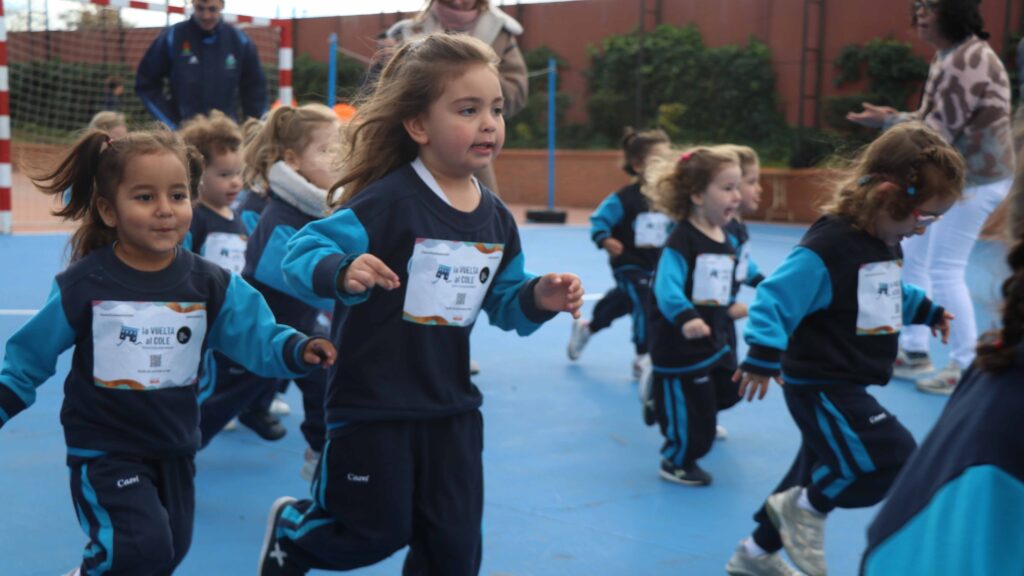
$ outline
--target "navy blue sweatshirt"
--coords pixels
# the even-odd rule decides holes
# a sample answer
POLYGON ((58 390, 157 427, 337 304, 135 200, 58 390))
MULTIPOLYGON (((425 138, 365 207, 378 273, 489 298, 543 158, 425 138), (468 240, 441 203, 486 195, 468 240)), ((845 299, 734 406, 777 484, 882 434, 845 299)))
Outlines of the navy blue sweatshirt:
POLYGON ((237 211, 249 234, 252 233, 259 221, 261 215, 267 204, 268 200, 266 196, 249 189, 242 203, 238 206, 237 211))
POLYGON ((274 196, 271 190, 270 197, 248 242, 245 267, 242 276, 262 293, 278 321, 311 334, 317 326, 317 318, 321 310, 332 310, 335 302, 328 297, 304 301, 299 292, 286 282, 282 267, 288 243, 298 230, 315 219, 274 196))
POLYGON ((159 121, 176 130, 181 122, 200 114, 208 114, 216 108, 238 122, 249 117, 261 118, 267 107, 266 80, 259 59, 257 48, 244 32, 222 21, 210 32, 204 31, 191 19, 165 28, 149 47, 137 68, 135 90, 147 110, 159 121), (169 97, 164 90, 165 78, 169 85, 169 97), (241 119, 237 112, 241 101, 241 119))
POLYGON ((727 325, 731 320, 728 315, 728 307, 731 302, 736 253, 730 241, 718 242, 710 238, 686 220, 676 226, 662 251, 653 282, 650 332, 651 356, 655 372, 667 374, 695 374, 706 370, 729 353, 727 325), (683 335, 682 326, 691 320, 701 318, 711 328, 711 336, 688 341, 683 335))
POLYGON ((746 223, 733 219, 724 227, 737 254, 737 262, 733 292, 734 300, 742 285, 756 288, 765 277, 760 271, 759 267, 750 255, 748 242, 750 238, 746 223))
POLYGON ((607 238, 611 237, 620 241, 623 245, 623 253, 616 257, 610 257, 610 263, 614 272, 627 267, 633 267, 651 271, 656 267, 661 249, 674 225, 668 216, 652 210, 648 200, 641 192, 639 183, 633 183, 626 186, 606 198, 591 216, 591 237, 598 248, 602 248, 601 243, 607 238))
POLYGON ((65 382, 61 416, 69 455, 97 455, 107 452, 148 457, 174 457, 194 454, 199 445, 196 375, 205 348, 217 349, 255 373, 270 377, 296 377, 312 369, 300 356, 308 338, 291 328, 277 324, 261 296, 240 278, 185 250, 179 250, 171 265, 159 272, 142 272, 123 264, 109 246, 95 251, 58 274, 45 306, 8 340, 0 377, 0 427, 35 401, 36 389, 54 374, 58 355, 74 345, 73 363, 65 382))
POLYGON ((936 324, 943 316, 942 308, 933 304, 919 287, 903 283, 901 279, 902 253, 899 246, 888 246, 881 240, 856 228, 844 217, 822 216, 808 231, 782 264, 758 288, 743 335, 750 348, 741 368, 752 373, 773 376, 782 372, 787 384, 886 384, 890 379, 898 345, 898 336, 903 324, 936 324))
POLYGON ((1024 574, 1024 463, 1024 437, 1021 433, 1021 416, 1024 412, 1024 346, 1017 346, 1015 364, 1005 372, 989 374, 974 364, 966 371, 935 426, 904 467, 877 516, 868 529, 868 548, 863 558, 862 573, 869 576, 897 574, 910 576, 997 575, 1024 574))
POLYGON ((420 419, 441 417, 476 409, 481 403, 481 393, 469 378, 469 341, 478 310, 485 309, 492 324, 526 336, 555 314, 539 310, 532 295, 537 279, 525 272, 518 231, 511 212, 489 191, 482 188, 480 204, 473 212, 462 212, 445 203, 407 164, 363 190, 346 206, 329 217, 310 223, 291 240, 284 264, 286 278, 307 299, 332 298, 338 301, 332 328, 333 341, 344 351, 331 374, 327 395, 327 416, 329 431, 350 420, 420 419), (389 291, 378 288, 355 296, 338 291, 338 280, 355 257, 368 253, 376 256, 401 278, 401 288, 389 291))
POLYGON ((248 231, 238 215, 229 220, 202 204, 197 204, 193 211, 193 217, 189 232, 182 244, 184 248, 200 255, 221 267, 235 274, 241 274, 245 264, 246 245, 248 240, 248 231))

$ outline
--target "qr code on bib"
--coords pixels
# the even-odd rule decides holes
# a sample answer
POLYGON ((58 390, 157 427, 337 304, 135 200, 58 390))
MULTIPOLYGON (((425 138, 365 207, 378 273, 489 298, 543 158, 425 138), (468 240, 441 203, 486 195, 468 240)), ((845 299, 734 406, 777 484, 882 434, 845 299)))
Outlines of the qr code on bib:
POLYGON ((150 355, 150 368, 158 368, 162 367, 162 355, 150 355))

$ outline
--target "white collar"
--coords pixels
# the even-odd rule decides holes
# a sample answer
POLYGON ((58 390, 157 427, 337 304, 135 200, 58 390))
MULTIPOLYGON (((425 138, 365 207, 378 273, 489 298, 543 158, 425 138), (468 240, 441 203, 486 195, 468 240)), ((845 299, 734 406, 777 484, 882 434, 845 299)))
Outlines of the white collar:
MULTIPOLYGON (((435 178, 427 168, 419 156, 411 164, 414 170, 419 177, 428 187, 433 192, 447 204, 451 206, 453 205, 435 178)), ((479 183, 475 176, 470 177, 479 195, 481 191, 479 183)))
POLYGON ((278 198, 309 216, 316 218, 322 218, 327 212, 327 191, 316 187, 300 174, 282 161, 277 161, 271 167, 268 174, 269 188, 278 198))

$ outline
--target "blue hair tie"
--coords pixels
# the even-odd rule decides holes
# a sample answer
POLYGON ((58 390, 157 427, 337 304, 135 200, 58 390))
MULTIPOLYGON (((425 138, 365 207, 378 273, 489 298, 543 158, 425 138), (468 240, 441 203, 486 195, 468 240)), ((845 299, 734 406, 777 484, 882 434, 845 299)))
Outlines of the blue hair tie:
POLYGON ((907 195, 913 197, 916 193, 916 187, 914 186, 908 186, 906 190, 907 195))
POLYGON ((873 175, 865 175, 861 177, 857 180, 858 187, 859 186, 863 186, 867 184, 873 179, 873 175))

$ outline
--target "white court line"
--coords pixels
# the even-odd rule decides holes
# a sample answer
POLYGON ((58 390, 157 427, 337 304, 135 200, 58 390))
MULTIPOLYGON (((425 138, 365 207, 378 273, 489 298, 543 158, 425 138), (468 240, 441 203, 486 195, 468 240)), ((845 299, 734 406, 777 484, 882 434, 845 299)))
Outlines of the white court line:
POLYGON ((38 310, 24 309, 0 309, 0 316, 32 316, 39 312, 38 310))

